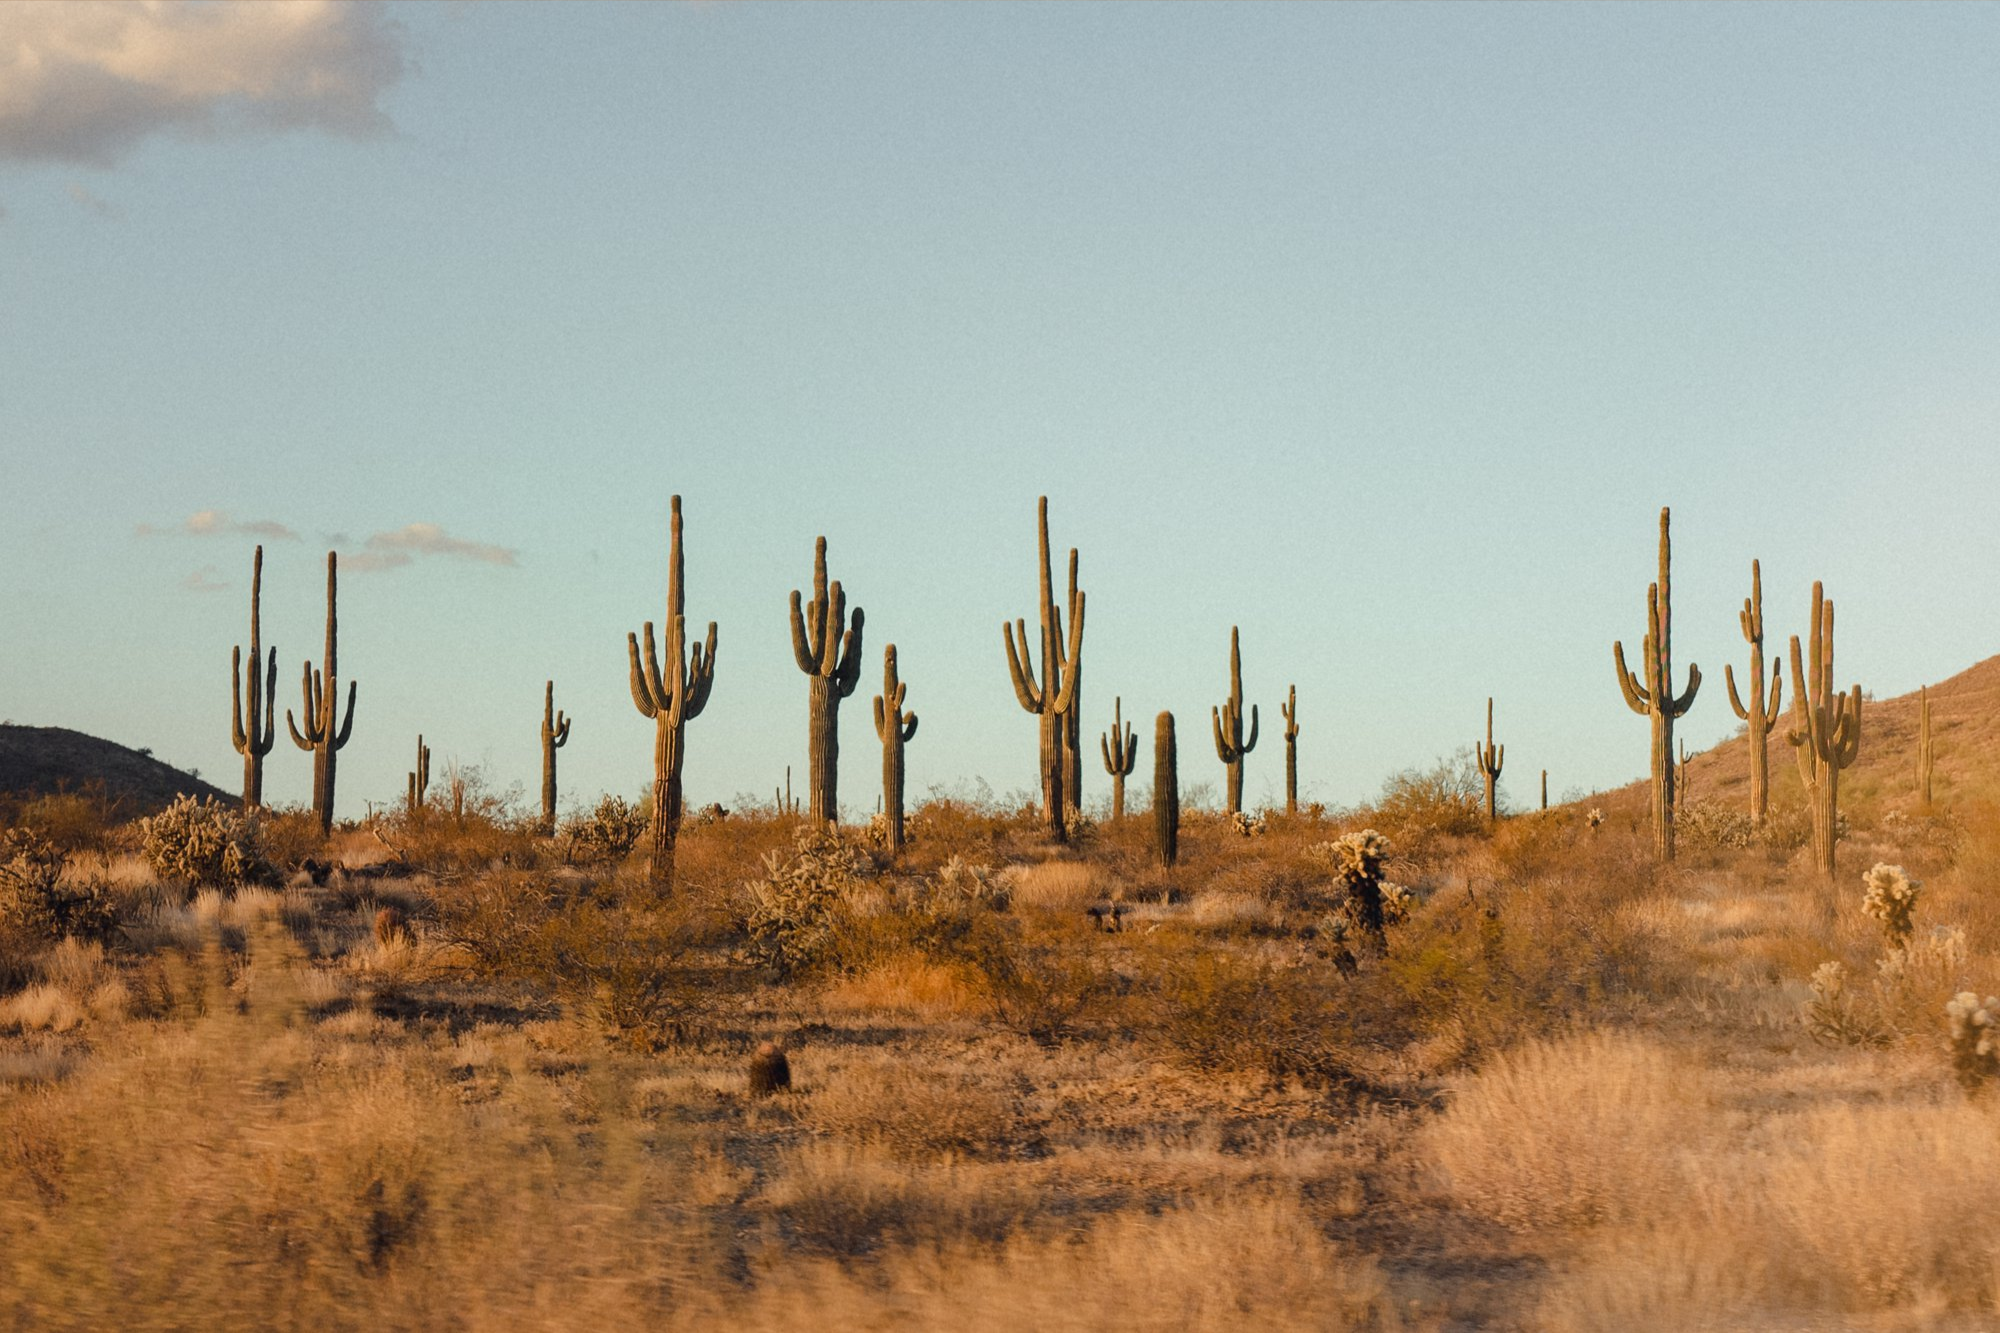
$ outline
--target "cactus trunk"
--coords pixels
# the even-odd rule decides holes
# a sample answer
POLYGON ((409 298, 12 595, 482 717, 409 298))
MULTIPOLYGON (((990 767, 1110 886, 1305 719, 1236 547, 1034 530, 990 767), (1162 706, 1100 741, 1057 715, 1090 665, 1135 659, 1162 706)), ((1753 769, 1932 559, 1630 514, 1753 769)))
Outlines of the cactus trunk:
POLYGON ((813 592, 809 605, 795 589, 790 598, 791 629, 796 664, 809 678, 808 707, 808 787, 809 815, 816 824, 838 822, 838 706, 854 690, 859 675, 864 619, 863 610, 857 605, 848 628, 845 595, 839 580, 828 581, 825 536, 816 538, 813 592))
POLYGON ((557 769, 556 750, 566 744, 570 731, 570 720, 555 709, 553 701, 553 681, 545 683, 545 708, 540 731, 542 746, 542 830, 545 835, 553 836, 556 824, 557 788, 557 769))
POLYGON ((1178 855, 1179 803, 1175 725, 1171 712, 1162 711, 1156 719, 1153 802, 1156 848, 1163 864, 1170 869, 1176 864, 1178 855))
POLYGON ((254 551, 249 656, 249 676, 247 684, 241 679, 241 649, 232 649, 232 745, 244 757, 243 805, 247 811, 261 808, 263 760, 273 747, 275 736, 277 650, 270 649, 266 674, 260 685, 259 670, 262 663, 260 617, 262 548, 259 544, 254 551))
POLYGON ((1927 807, 1933 802, 1934 746, 1932 704, 1928 698, 1927 687, 1921 687, 1918 714, 1918 734, 1916 780, 1916 789, 1919 801, 1927 807))
POLYGON ((1137 743, 1132 727, 1122 719, 1122 697, 1114 697, 1114 724, 1110 732, 1100 736, 1100 750, 1105 769, 1112 776, 1112 818, 1115 823, 1122 823, 1124 816, 1124 801, 1125 779, 1135 768, 1137 743))
POLYGON ((1474 743, 1478 768, 1484 780, 1486 817, 1489 823, 1497 822, 1497 780, 1501 773, 1504 762, 1504 745, 1496 747, 1493 740, 1493 701, 1490 696, 1487 701, 1486 739, 1483 746, 1474 743))
POLYGON ((335 725, 339 712, 337 664, 337 556, 330 551, 327 557, 327 604, 322 668, 316 672, 308 660, 302 667, 302 710, 306 720, 303 729, 289 709, 287 713, 288 730, 297 747, 314 752, 314 785, 313 804, 323 836, 330 834, 333 825, 337 753, 350 738, 357 684, 350 682, 344 720, 335 725))
POLYGON ((1067 816, 1071 801, 1066 794, 1068 762, 1065 744, 1067 717, 1076 707, 1085 604, 1084 594, 1074 590, 1075 551, 1071 551, 1072 587, 1068 632, 1065 640, 1061 610, 1054 598, 1047 519, 1047 496, 1042 496, 1038 505, 1039 576, 1039 621, 1042 661, 1039 681, 1036 676, 1024 618, 1002 626, 1011 682, 1022 709, 1038 716, 1039 755, 1044 815, 1052 842, 1067 842, 1067 816))
POLYGON ((1256 706, 1252 705, 1250 711, 1250 731, 1246 741, 1243 731, 1243 706, 1239 634, 1237 627, 1232 626, 1230 657, 1230 695, 1221 708, 1212 708, 1212 729, 1217 756, 1225 765, 1227 811, 1233 814, 1242 810, 1244 756, 1254 748, 1258 738, 1258 719, 1256 706))
POLYGON ((916 735, 918 720, 916 713, 902 708, 908 687, 898 679, 896 646, 892 644, 885 647, 884 674, 884 693, 874 699, 875 726, 884 748, 883 765, 883 811, 887 828, 889 848, 892 854, 900 852, 904 844, 904 806, 905 744, 916 735))
POLYGON ((1769 781, 1768 740, 1780 711, 1783 683, 1782 670, 1777 659, 1770 660, 1771 676, 1768 698, 1764 689, 1765 665, 1760 562, 1752 559, 1752 594, 1746 598, 1738 619, 1744 636, 1751 647, 1748 704, 1739 696, 1731 667, 1725 664, 1725 682, 1733 711, 1746 722, 1750 764, 1750 812, 1753 825, 1761 825, 1768 814, 1769 781))
POLYGON ((1299 733, 1296 704, 1296 685, 1291 685, 1288 690, 1288 700, 1280 707, 1284 719, 1286 803, 1286 813, 1292 816, 1297 814, 1297 761, 1296 740, 1299 733))
POLYGON ((1677 697, 1672 690, 1670 560, 1670 509, 1661 508, 1657 582, 1649 586, 1647 597, 1647 630, 1643 645, 1643 678, 1627 668, 1621 641, 1614 642, 1614 659, 1620 688, 1631 710, 1649 716, 1651 735, 1650 757, 1651 807, 1656 857, 1663 862, 1674 858, 1674 720, 1686 713, 1697 693, 1702 678, 1697 664, 1689 664, 1687 688, 1677 697))
POLYGON ((1790 638, 1790 659, 1794 693, 1792 742, 1811 804, 1813 853, 1816 866, 1828 880, 1834 879, 1838 828, 1838 773, 1857 759, 1861 725, 1862 693, 1858 683, 1845 696, 1834 688, 1834 604, 1824 597, 1822 584, 1814 582, 1809 658, 1803 657, 1798 635, 1790 638))

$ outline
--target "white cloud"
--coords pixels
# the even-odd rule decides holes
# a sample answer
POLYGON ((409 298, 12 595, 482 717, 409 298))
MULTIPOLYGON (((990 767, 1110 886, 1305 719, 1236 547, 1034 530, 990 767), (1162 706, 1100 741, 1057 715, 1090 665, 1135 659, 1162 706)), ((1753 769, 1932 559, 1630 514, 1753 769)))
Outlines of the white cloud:
POLYGON ((215 3, 193 0, 102 0, 91 4, 60 0, 13 0, 0 6, 0 157, 110 165, 153 132, 173 131, 198 137, 266 129, 316 128, 351 137, 379 134, 389 127, 377 99, 405 70, 396 30, 375 5, 327 0, 292 0, 288 3, 215 3))
POLYGON ((186 576, 181 585, 186 590, 198 592, 210 592, 226 590, 230 585, 224 581, 219 581, 215 576, 220 572, 215 565, 206 565, 186 576))
POLYGON ((275 540, 300 541, 298 534, 284 525, 270 520, 234 521, 222 510, 206 509, 197 512, 179 525, 163 528, 144 523, 138 524, 137 535, 144 537, 169 535, 206 536, 244 535, 275 540))
POLYGON ((436 556, 510 567, 517 566, 517 552, 511 548, 461 539, 448 535, 439 524, 412 523, 394 531, 373 533, 366 540, 362 551, 341 554, 341 568, 360 572, 379 571, 409 566, 418 557, 436 556))

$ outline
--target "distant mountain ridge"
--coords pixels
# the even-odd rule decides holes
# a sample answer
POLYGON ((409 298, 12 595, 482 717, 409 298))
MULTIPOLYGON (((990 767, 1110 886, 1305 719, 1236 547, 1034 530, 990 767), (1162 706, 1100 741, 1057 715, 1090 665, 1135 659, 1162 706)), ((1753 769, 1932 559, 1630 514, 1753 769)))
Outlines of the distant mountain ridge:
POLYGON ((101 793, 119 818, 134 818, 155 813, 183 794, 215 798, 237 805, 241 798, 140 751, 66 728, 26 726, 0 723, 0 798, 19 800, 62 792, 101 793))

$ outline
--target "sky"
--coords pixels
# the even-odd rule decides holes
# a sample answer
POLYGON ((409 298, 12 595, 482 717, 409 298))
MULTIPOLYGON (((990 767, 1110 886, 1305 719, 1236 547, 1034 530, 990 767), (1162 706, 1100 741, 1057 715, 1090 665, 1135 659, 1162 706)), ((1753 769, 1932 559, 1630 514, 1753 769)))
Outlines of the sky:
MULTIPOLYGON (((338 784, 343 818, 399 800, 417 736, 498 788, 537 788, 543 681, 574 721, 561 761, 567 806, 649 782, 652 730, 627 693, 625 634, 663 616, 669 496, 683 496, 690 622, 719 622, 716 686, 687 736, 687 799, 729 803, 803 785, 807 686, 789 651, 788 593, 810 589, 814 537, 866 620, 862 683, 843 709, 842 803, 872 811, 881 773, 870 708, 890 641, 922 727, 907 751, 910 793, 1032 790, 1037 729, 1008 687, 1001 623, 1036 613, 1035 501, 1048 495, 1054 545, 1082 553, 1085 736, 1108 728, 1114 695, 1141 730, 1140 787, 1158 710, 1179 719, 1183 784, 1221 784, 1205 721, 1227 692, 1231 626, 1264 734, 1246 764, 1252 802, 1282 800, 1281 699, 1297 685, 1302 797, 1345 806, 1481 737, 1489 695, 1516 804, 1642 776, 1649 742, 1613 679, 1612 640, 1638 651, 1662 505, 1673 507, 1674 656, 1708 678, 1680 730, 1693 750, 1735 733, 1721 667, 1749 663, 1736 618, 1760 558, 1771 654, 1804 626, 1815 578, 1838 604, 1838 678, 1888 698, 2000 652, 2000 556, 1991 540, 2000 451, 2000 9, 1993 6, 20 4, 0 5, 0 718, 100 734, 236 787, 227 711, 229 649, 247 640, 251 550, 264 544, 263 640, 280 651, 280 705, 298 709, 301 662, 320 653, 326 551, 340 551, 340 669, 360 690, 338 784)), ((266 799, 304 801, 311 767, 279 723, 266 799)), ((1093 756, 1085 798, 1109 790, 1093 756)))

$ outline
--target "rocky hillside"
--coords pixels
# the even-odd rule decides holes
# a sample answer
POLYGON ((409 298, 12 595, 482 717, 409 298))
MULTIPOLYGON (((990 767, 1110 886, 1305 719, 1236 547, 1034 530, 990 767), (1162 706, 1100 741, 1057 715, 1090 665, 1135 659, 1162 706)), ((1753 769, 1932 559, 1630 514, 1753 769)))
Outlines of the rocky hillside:
POLYGON ((101 795, 118 818, 132 818, 157 812, 182 793, 213 797, 235 804, 239 798, 137 750, 64 728, 0 724, 0 802, 10 802, 63 791, 101 795))

